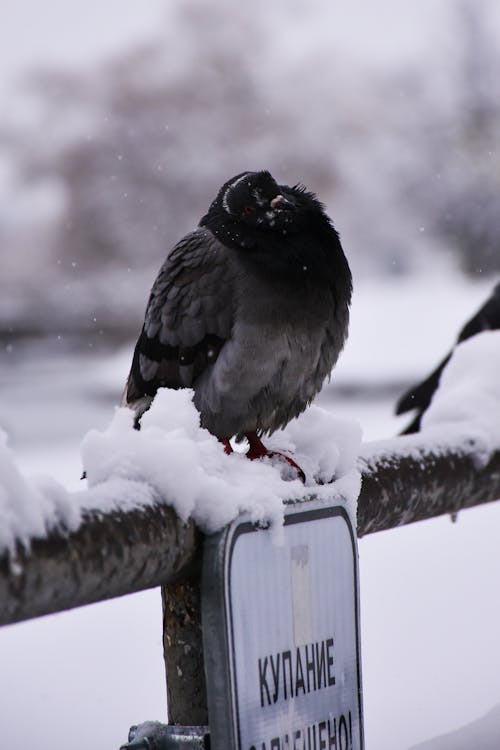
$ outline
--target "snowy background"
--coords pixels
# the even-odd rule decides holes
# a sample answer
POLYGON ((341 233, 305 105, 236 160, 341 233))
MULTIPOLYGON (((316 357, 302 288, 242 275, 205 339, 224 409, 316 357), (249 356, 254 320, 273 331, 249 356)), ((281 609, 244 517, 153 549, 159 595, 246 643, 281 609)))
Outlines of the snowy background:
MULTIPOLYGON (((449 348, 461 326, 489 294, 500 269, 498 218, 500 101, 498 97, 500 14, 495 3, 445 0, 408 3, 317 2, 257 3, 244 15, 230 2, 169 4, 156 0, 126 6, 118 2, 6 0, 1 9, 6 42, 0 45, 0 266, 0 423, 23 472, 51 474, 70 489, 79 489, 81 439, 90 428, 104 428, 110 421, 125 378, 151 281, 169 244, 194 225, 222 182, 240 169, 269 167, 280 181, 302 181, 321 195, 342 236, 355 276, 351 336, 331 384, 318 399, 336 416, 361 423, 365 441, 394 435, 407 421, 392 417, 393 404, 405 387, 431 370, 449 348)), ((366 750, 402 750, 472 722, 500 703, 500 606, 495 593, 500 570, 500 509, 494 505, 462 513, 456 525, 445 518, 367 537, 360 544, 366 750)), ((33 743, 44 749, 117 748, 133 722, 166 716, 159 590, 0 629, 0 722, 4 747, 21 750, 33 743)))

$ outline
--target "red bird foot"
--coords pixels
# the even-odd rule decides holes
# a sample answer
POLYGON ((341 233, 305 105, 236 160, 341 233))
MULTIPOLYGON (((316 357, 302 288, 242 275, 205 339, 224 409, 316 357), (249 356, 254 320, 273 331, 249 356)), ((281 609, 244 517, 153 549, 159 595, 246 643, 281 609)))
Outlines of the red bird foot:
POLYGON ((246 454, 248 459, 253 460, 265 457, 278 457, 286 461, 296 472, 300 480, 305 484, 306 478, 304 471, 301 468, 291 457, 278 451, 273 451, 266 448, 261 441, 255 432, 247 433, 245 435, 249 443, 249 449, 246 454))
MULTIPOLYGON (((251 460, 255 460, 264 457, 278 457, 286 461, 296 472, 300 480, 305 484, 306 479, 304 471, 301 468, 291 457, 281 452, 268 450, 263 444, 255 432, 251 433, 246 433, 245 436, 249 443, 249 449, 246 454, 246 457, 251 460)), ((232 453, 233 449, 229 439, 223 438, 218 438, 224 447, 224 452, 228 455, 232 453)))
POLYGON ((228 455, 232 453, 233 449, 231 445, 230 440, 225 438, 219 438, 219 441, 223 444, 224 448, 224 452, 228 455))

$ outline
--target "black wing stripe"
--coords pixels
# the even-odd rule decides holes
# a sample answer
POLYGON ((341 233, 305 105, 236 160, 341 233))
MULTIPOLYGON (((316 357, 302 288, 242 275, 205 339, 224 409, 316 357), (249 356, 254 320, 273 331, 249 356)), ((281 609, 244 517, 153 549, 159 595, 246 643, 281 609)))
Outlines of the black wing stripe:
POLYGON ((132 363, 130 383, 127 392, 127 401, 130 403, 144 395, 154 396, 158 388, 163 387, 176 388, 190 387, 206 368, 215 363, 226 340, 214 334, 208 334, 193 347, 173 347, 161 344, 157 341, 151 340, 143 333, 137 342, 132 363))

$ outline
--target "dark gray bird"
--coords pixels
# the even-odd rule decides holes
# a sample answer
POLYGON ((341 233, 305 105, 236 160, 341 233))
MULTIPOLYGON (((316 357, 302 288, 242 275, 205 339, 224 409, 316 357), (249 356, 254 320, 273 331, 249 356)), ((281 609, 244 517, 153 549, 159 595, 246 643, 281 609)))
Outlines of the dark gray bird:
MULTIPOLYGON (((431 374, 423 381, 406 392, 398 401, 395 410, 398 415, 413 410, 417 411, 415 417, 401 434, 409 434, 419 431, 423 414, 427 409, 439 384, 442 372, 448 363, 453 352, 453 348, 431 374)), ((483 331, 500 329, 500 282, 494 288, 492 294, 479 310, 464 326, 459 333, 455 346, 483 331)))
POLYGON ((339 356, 347 335, 352 284, 350 271, 337 233, 318 199, 302 186, 278 185, 268 171, 241 173, 224 184, 196 230, 186 235, 169 253, 152 288, 140 337, 137 342, 122 402, 136 411, 137 423, 160 387, 175 388, 192 387, 202 425, 219 438, 229 453, 231 436, 247 437, 250 446, 247 455, 251 458, 269 455, 258 436, 271 433, 301 413, 315 397, 339 356))

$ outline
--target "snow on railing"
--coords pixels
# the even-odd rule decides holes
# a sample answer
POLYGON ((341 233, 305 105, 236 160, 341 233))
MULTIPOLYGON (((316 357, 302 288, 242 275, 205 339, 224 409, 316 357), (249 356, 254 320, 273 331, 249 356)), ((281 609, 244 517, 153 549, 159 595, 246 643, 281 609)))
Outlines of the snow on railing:
MULTIPOLYGON (((79 526, 70 532, 63 526, 51 530, 46 537, 31 539, 29 547, 18 543, 16 550, 0 554, 0 624, 11 623, 198 576, 201 534, 191 520, 184 524, 164 501, 158 497, 158 502, 126 510, 84 509, 79 526)), ((464 509, 500 498, 500 452, 495 452, 485 461, 478 460, 477 446, 473 440, 460 440, 452 445, 433 443, 426 445, 422 435, 364 444, 358 464, 362 477, 362 486, 357 509, 357 530, 359 536, 446 514, 455 514, 464 509)))

